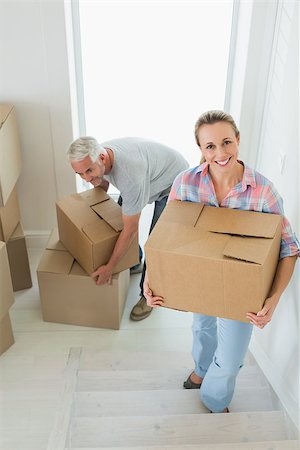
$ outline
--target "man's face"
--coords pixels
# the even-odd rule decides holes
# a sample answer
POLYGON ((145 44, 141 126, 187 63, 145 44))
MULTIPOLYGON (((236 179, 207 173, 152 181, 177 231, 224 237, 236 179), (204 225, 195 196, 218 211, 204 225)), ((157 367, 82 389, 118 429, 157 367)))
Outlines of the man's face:
POLYGON ((97 160, 93 163, 89 156, 80 161, 71 161, 71 165, 74 171, 78 174, 86 181, 90 183, 94 186, 99 186, 102 182, 105 169, 105 166, 102 160, 100 155, 97 160))

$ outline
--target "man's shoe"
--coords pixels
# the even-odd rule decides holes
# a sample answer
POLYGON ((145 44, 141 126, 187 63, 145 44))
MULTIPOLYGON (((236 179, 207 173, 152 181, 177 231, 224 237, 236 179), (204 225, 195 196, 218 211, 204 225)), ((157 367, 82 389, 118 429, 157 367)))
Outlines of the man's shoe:
POLYGON ((147 305, 146 297, 142 296, 141 296, 139 301, 138 302, 133 308, 130 314, 130 319, 134 321, 137 321, 142 320, 148 317, 151 313, 153 309, 153 308, 147 305))
POLYGON ((140 263, 130 268, 130 275, 135 274, 137 274, 142 273, 143 269, 143 262, 141 261, 140 263))

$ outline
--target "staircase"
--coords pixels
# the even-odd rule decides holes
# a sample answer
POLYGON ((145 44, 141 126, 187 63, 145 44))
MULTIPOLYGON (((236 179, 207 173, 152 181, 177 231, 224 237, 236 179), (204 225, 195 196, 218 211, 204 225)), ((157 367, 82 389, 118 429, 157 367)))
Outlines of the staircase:
POLYGON ((182 383, 191 371, 193 364, 190 354, 179 352, 149 352, 145 353, 125 352, 92 352, 73 349, 69 361, 69 367, 66 371, 66 386, 65 393, 62 397, 62 408, 58 415, 55 427, 49 441, 48 450, 109 450, 168 450, 264 450, 279 450, 300 449, 296 433, 285 414, 276 408, 271 390, 250 354, 238 377, 235 394, 231 404, 229 414, 209 414, 205 406, 200 403, 198 390, 183 390, 182 383))

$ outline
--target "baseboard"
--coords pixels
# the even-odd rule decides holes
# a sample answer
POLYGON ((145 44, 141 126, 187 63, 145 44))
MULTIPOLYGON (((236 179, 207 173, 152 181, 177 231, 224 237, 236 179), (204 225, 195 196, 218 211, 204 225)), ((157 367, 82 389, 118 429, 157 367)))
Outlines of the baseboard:
POLYGON ((266 378, 278 399, 278 405, 280 405, 280 409, 284 411, 291 420, 296 432, 299 433, 300 432, 299 415, 299 406, 287 390, 286 382, 280 374, 275 366, 261 347, 256 341, 253 334, 249 348, 256 361, 266 378))
POLYGON ((30 250, 30 248, 37 249, 44 249, 46 246, 50 236, 51 232, 51 230, 24 230, 24 232, 26 239, 27 246, 30 250))

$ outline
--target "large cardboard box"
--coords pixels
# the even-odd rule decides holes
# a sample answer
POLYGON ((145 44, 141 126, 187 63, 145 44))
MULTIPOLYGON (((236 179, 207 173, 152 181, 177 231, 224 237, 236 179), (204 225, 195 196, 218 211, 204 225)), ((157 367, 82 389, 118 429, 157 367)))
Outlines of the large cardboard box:
POLYGON ((14 337, 9 314, 8 311, 5 316, 0 320, 0 355, 2 355, 14 342, 14 337))
POLYGON ((32 287, 32 283, 29 262, 27 249, 26 242, 22 227, 20 223, 19 223, 11 237, 7 243, 7 250, 9 263, 12 282, 14 291, 18 291, 24 289, 32 287))
POLYGON ((156 295, 161 295, 165 300, 165 307, 247 322, 246 312, 257 312, 261 309, 270 289, 278 261, 281 237, 282 219, 279 215, 212 207, 198 203, 171 201, 165 209, 145 245, 147 268, 151 288, 156 295))
POLYGON ((21 154, 16 118, 15 108, 11 105, 3 104, 0 107, 0 206, 5 205, 17 181, 21 171, 21 154))
POLYGON ((111 285, 97 286, 94 281, 82 268, 58 240, 58 234, 56 229, 50 239, 38 267, 37 272, 43 318, 46 321, 93 327, 119 329, 128 292, 129 286, 129 270, 126 270, 113 276, 111 285))
MULTIPOLYGON (((83 268, 90 274, 95 271, 98 267, 108 262, 120 233, 123 227, 121 208, 104 190, 99 187, 91 189, 79 194, 75 194, 65 197, 56 203, 59 234, 59 239, 67 249, 83 268)), ((136 237, 126 254, 114 269, 115 274, 133 266, 139 262, 138 249, 138 237, 136 237)))
POLYGON ((8 312, 10 308, 14 302, 14 298, 9 266, 6 245, 4 242, 0 242, 0 320, 4 318, 8 312))
POLYGON ((20 211, 17 192, 16 187, 14 187, 5 205, 6 206, 0 206, 0 240, 6 242, 7 242, 13 233, 17 226, 20 220, 20 211))

